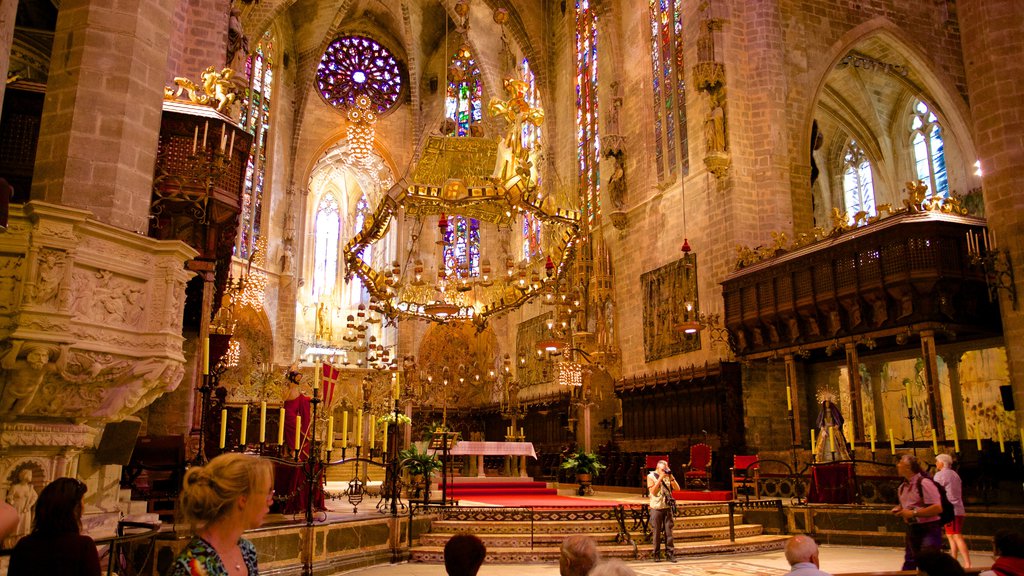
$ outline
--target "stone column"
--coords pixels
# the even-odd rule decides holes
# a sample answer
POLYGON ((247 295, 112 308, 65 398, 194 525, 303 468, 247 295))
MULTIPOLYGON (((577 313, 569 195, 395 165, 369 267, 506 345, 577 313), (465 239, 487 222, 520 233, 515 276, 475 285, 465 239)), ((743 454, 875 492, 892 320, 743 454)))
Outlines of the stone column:
MULTIPOLYGON (((1024 163, 1024 126, 1020 104, 1024 94, 1024 36, 1019 33, 1024 27, 1024 16, 1018 0, 960 0, 957 9, 977 156, 981 163, 984 198, 989 228, 994 231, 1002 247, 1008 249, 1011 261, 1018 266, 1024 263, 1024 238, 1018 232, 1024 224, 1024 202, 1020 193, 1024 186, 1024 173, 1019 169, 1024 163)), ((1000 291, 1000 301, 1004 338, 1007 343, 1020 342, 1024 337, 1024 306, 1013 306, 1004 291, 1000 291)), ((1013 396, 1017 406, 1024 406, 1024 347, 1007 345, 1007 352, 1013 396)), ((1016 292, 1024 298, 1024 272, 1016 274, 1016 292)), ((1024 426, 1024 410, 1018 408, 1016 412, 1017 426, 1024 426)))
POLYGON ((102 222, 140 233, 146 233, 159 129, 168 47, 168 29, 175 3, 162 0, 75 0, 63 3, 58 16, 33 178, 32 198, 58 204, 88 209, 102 222))
POLYGON ((880 362, 868 362, 867 367, 870 375, 872 388, 872 397, 874 417, 873 432, 876 436, 876 444, 878 440, 877 434, 882 433, 883 437, 887 429, 884 408, 884 399, 882 395, 882 379, 884 374, 883 369, 884 364, 880 362))
POLYGON ((964 403, 962 389, 959 374, 959 368, 962 356, 962 352, 958 350, 953 352, 948 352, 941 355, 947 366, 949 378, 951 399, 951 410, 954 422, 953 424, 957 439, 967 438, 967 429, 964 411, 964 403))
MULTIPOLYGON (((0 55, 9 55, 12 48, 16 15, 18 3, 18 0, 3 0, 0 4, 0 55)), ((0 77, 7 79, 7 74, 9 70, 10 61, 9 57, 0 58, 0 77)), ((0 110, 2 112, 6 83, 0 84, 0 110)))
POLYGON ((935 429, 938 440, 945 440, 944 423, 938 377, 937 360, 934 332, 930 331, 922 331, 920 335, 921 341, 922 358, 924 365, 924 379, 927 392, 931 426, 935 429))
POLYGON ((862 402, 862 389, 859 366, 859 357, 855 343, 847 343, 845 347, 846 357, 846 365, 848 373, 849 396, 851 400, 852 438, 847 440, 852 441, 860 440, 864 438, 864 428, 862 402))

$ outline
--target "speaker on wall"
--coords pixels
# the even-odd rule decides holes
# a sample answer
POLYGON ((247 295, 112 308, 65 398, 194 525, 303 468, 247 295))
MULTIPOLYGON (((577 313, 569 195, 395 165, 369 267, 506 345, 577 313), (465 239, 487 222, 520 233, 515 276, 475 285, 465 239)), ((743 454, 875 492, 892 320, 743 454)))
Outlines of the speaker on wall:
POLYGON ((1014 398, 1013 397, 1011 385, 1003 385, 999 387, 1004 410, 1007 411, 1011 411, 1015 410, 1014 398))
POLYGON ((126 420, 126 421, 108 423, 104 429, 96 454, 96 462, 100 464, 127 465, 130 461, 141 426, 141 421, 126 420))

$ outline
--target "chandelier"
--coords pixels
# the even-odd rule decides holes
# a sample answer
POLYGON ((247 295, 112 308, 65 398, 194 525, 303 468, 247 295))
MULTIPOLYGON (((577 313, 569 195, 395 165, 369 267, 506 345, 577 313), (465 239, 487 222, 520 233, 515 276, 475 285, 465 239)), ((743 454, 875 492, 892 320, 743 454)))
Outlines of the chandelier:
POLYGON ((488 113, 506 121, 506 131, 500 138, 431 136, 408 182, 403 179, 384 196, 361 230, 344 247, 343 255, 348 274, 358 276, 372 297, 372 308, 390 318, 419 318, 441 323, 456 320, 485 324, 488 317, 517 308, 530 300, 554 289, 564 278, 579 238, 580 213, 557 203, 554 194, 546 194, 538 184, 539 151, 522 146, 523 127, 541 125, 544 115, 543 109, 533 107, 526 101, 527 83, 516 79, 505 79, 507 100, 492 99, 488 113), (384 237, 393 221, 400 217, 418 220, 411 228, 413 246, 404 263, 398 261, 376 266, 362 258, 367 248, 384 237), (472 268, 464 252, 456 263, 451 255, 467 248, 456 243, 456 220, 466 234, 497 233, 502 251, 498 255, 505 263, 504 275, 493 273, 488 253, 479 254, 479 269, 472 268), (509 238, 521 217, 541 222, 547 244, 545 252, 516 263, 509 238), (428 220, 436 225, 435 249, 429 254, 413 253, 428 220), (473 222, 471 231, 465 222, 473 222))
POLYGON ((376 114, 372 107, 371 99, 364 94, 357 97, 353 106, 348 109, 346 116, 349 122, 347 129, 347 137, 353 157, 360 161, 368 159, 371 154, 375 137, 375 130, 374 126, 377 118, 376 114))

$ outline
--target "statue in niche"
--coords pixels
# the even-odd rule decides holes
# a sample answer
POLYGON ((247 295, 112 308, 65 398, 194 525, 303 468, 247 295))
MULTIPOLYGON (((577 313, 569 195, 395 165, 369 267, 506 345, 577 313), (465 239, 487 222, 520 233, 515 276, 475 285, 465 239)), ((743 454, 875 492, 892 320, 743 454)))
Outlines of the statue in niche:
POLYGON ((233 69, 238 70, 244 69, 244 62, 248 55, 249 51, 249 41, 244 32, 241 20, 241 13, 237 7, 231 7, 228 23, 228 38, 225 65, 233 69), (236 65, 236 59, 240 56, 242 67, 236 65))
POLYGON ((293 249, 290 242, 285 242, 282 249, 281 264, 281 274, 288 274, 292 272, 293 253, 293 249))
POLYGON ((710 98, 710 111, 704 125, 704 132, 708 154, 725 151, 726 147, 724 102, 725 96, 724 88, 717 91, 713 91, 709 92, 710 98))
POLYGON ((605 158, 612 158, 614 161, 613 170, 608 182, 610 192, 611 200, 616 209, 621 209, 625 206, 626 200, 626 181, 624 172, 625 156, 624 150, 620 148, 610 148, 605 153, 605 158))
POLYGON ((317 340, 328 341, 332 340, 332 330, 331 325, 330 312, 325 302, 322 302, 317 305, 316 316, 316 321, 315 336, 317 340))
POLYGON ((17 481, 8 491, 6 498, 6 502, 12 505, 17 511, 19 516, 17 529, 10 536, 24 536, 31 532, 34 507, 38 497, 33 484, 33 469, 25 467, 18 472, 17 481))

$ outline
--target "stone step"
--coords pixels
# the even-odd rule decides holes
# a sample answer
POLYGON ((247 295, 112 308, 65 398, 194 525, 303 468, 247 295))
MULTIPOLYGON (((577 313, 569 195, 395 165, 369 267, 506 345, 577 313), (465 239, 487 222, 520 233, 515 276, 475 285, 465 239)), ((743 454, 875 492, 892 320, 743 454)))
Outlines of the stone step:
MULTIPOLYGON (((577 532, 534 532, 532 539, 533 547, 559 547, 566 536, 571 533, 585 533, 592 537, 601 545, 615 543, 619 535, 615 530, 596 532, 581 530, 577 532)), ((520 533, 491 533, 476 531, 475 533, 484 541, 488 549, 495 548, 516 548, 529 547, 531 543, 530 532, 520 533)), ((676 541, 724 540, 729 538, 728 526, 712 528, 682 529, 677 526, 672 532, 676 541)), ((450 533, 431 532, 421 536, 418 543, 422 546, 443 546, 453 534, 450 533)), ((762 535, 763 527, 757 524, 740 524, 735 527, 736 538, 762 535)), ((640 533, 630 533, 635 542, 641 539, 640 533)))
MULTIPOLYGON (((725 539, 695 542, 675 542, 675 553, 677 557, 725 553, 744 553, 774 551, 782 549, 788 536, 759 535, 757 536, 737 537, 735 543, 725 539)), ((560 552, 558 547, 536 547, 488 548, 485 563, 557 563, 560 552)), ((599 545, 601 557, 646 560, 650 560, 651 550, 650 544, 638 544, 636 549, 632 544, 616 544, 612 545, 599 545)), ((416 546, 411 549, 411 561, 427 563, 443 563, 443 546, 416 546)))
MULTIPOLYGON (((484 522, 477 520, 437 520, 432 523, 431 532, 450 534, 458 532, 493 533, 506 533, 519 534, 532 532, 537 533, 581 533, 594 534, 602 532, 618 532, 618 523, 614 520, 574 520, 570 522, 555 520, 484 522)), ((701 516, 675 517, 675 529, 700 529, 728 527, 729 514, 711 514, 701 516)), ((633 520, 627 516, 626 521, 627 528, 633 530, 633 520)), ((742 521, 742 515, 737 515, 737 522, 742 521)))

